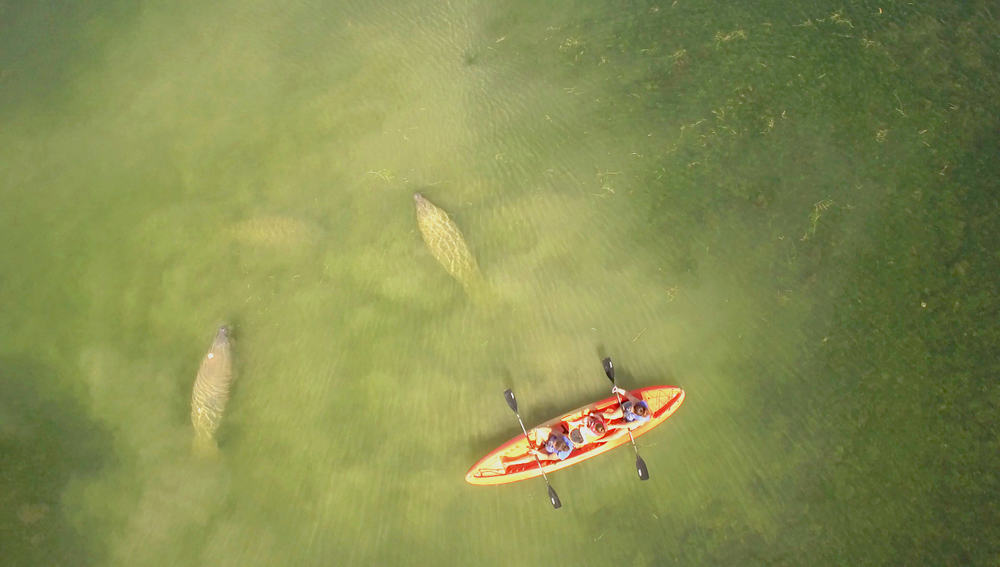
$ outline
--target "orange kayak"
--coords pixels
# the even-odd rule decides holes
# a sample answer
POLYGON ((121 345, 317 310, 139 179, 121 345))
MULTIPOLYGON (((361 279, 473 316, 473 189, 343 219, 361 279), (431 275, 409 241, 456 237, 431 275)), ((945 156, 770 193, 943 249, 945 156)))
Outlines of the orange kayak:
MULTIPOLYGON (((466 481, 475 485, 494 485, 515 482, 541 476, 542 472, 536 461, 505 466, 501 458, 522 456, 529 452, 529 440, 522 434, 502 445, 478 461, 466 474, 466 481)), ((673 414, 684 400, 685 392, 677 386, 651 386, 629 392, 647 402, 651 415, 650 420, 632 430, 632 438, 639 437, 659 425, 673 414)), ((603 443, 597 441, 586 445, 575 447, 566 459, 559 461, 542 461, 544 472, 549 473, 568 467, 624 444, 630 443, 628 435, 623 435, 603 443)), ((555 427, 561 422, 568 422, 580 419, 587 413, 597 413, 618 407, 619 401, 617 397, 610 397, 577 409, 539 425, 538 427, 555 427)))

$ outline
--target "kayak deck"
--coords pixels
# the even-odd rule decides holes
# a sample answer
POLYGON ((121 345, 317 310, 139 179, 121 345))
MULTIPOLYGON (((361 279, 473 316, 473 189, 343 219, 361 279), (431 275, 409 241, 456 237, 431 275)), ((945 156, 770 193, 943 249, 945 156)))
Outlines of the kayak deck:
MULTIPOLYGON (((503 459, 522 456, 528 453, 530 448, 529 439, 521 434, 507 442, 478 461, 466 474, 466 481, 475 485, 489 485, 511 483, 540 476, 542 472, 534 458, 529 462, 505 466, 503 459)), ((682 403, 686 393, 681 388, 674 386, 651 386, 629 392, 634 396, 643 399, 649 407, 651 416, 650 420, 632 430, 632 438, 638 437, 654 428, 671 416, 682 403)), ((589 444, 575 447, 566 459, 559 461, 541 461, 545 474, 562 469, 630 442, 627 433, 604 442, 600 439, 589 444)), ((599 413, 619 407, 618 397, 610 397, 577 409, 546 422, 529 431, 532 441, 536 429, 543 427, 555 427, 564 422, 578 420, 588 413, 599 413)), ((607 437, 614 436, 610 431, 607 437)))

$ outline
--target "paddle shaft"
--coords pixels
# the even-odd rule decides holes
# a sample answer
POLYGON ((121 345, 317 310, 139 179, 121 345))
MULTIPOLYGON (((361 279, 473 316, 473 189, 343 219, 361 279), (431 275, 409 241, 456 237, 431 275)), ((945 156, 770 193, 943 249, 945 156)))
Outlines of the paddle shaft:
POLYGON ((550 502, 555 510, 561 507, 561 503, 556 492, 552 487, 548 479, 541 462, 537 455, 531 449, 530 442, 527 431, 519 414, 516 398, 511 389, 505 390, 505 398, 509 406, 514 413, 524 434, 526 440, 529 444, 529 450, 532 454, 547 486, 550 502))
MULTIPOLYGON (((536 454, 532 451, 532 455, 535 459, 541 473, 547 485, 549 484, 544 468, 540 460, 536 454)), ((522 420, 519 415, 520 414, 515 410, 515 414, 525 436, 526 440, 528 440, 528 434, 522 420)), ((529 452, 531 452, 530 443, 529 439, 529 452)))
MULTIPOLYGON (((627 424, 630 423, 626 421, 626 430, 630 439, 632 445, 637 457, 639 456, 636 444, 630 428, 627 424)), ((619 393, 616 390, 615 393, 619 403, 619 407, 623 410, 623 420, 624 418, 624 412, 623 401, 619 393)), ((613 384, 614 386, 614 379, 612 379, 613 384)))
MULTIPOLYGON (((607 376, 613 385, 613 390, 619 403, 619 407, 623 414, 623 419, 625 419, 623 401, 618 391, 615 378, 614 366, 610 357, 603 359, 602 364, 607 376)), ((636 463, 637 471, 640 480, 648 480, 649 477, 647 468, 639 453, 626 418, 626 429, 636 456, 636 463)))

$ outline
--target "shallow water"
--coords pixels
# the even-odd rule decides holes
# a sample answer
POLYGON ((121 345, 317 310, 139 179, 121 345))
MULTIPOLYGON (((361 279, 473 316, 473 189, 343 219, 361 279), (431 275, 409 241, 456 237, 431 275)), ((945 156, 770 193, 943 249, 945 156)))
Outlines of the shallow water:
POLYGON ((815 3, 500 3, 175 3, 168 7, 0 3, 0 297, 0 523, 5 565, 306 564, 571 564, 988 565, 1000 558, 998 410, 998 121, 1000 26, 990 2, 926 8, 902 3, 821 6, 815 3), (638 483, 627 447, 550 476, 564 507, 550 510, 543 481, 473 488, 462 477, 476 459, 520 431, 501 394, 513 387, 528 426, 608 394, 599 359, 613 355, 621 386, 680 384, 688 395, 678 414, 638 442, 652 479, 638 483), (234 327, 237 381, 219 434, 220 458, 207 461, 191 457, 190 393, 199 362, 220 323, 234 327), (471 297, 435 260, 417 230, 412 194, 419 191, 449 213, 475 255, 489 290, 471 297))

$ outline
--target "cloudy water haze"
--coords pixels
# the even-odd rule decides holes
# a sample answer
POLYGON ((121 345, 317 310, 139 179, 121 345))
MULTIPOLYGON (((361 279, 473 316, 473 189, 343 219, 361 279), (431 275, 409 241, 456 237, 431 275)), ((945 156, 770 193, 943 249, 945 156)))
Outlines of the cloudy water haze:
POLYGON ((0 2, 0 435, 0 555, 3 565, 995 565, 1000 557, 1000 445, 998 436, 1000 89, 1000 13, 994 3, 595 1, 400 2, 0 2), (632 448, 623 447, 548 476, 564 505, 554 512, 541 478, 503 486, 471 486, 463 480, 470 465, 521 430, 502 393, 513 388, 528 427, 610 394, 600 359, 613 356, 620 387, 678 385, 687 393, 682 408, 637 443, 652 478, 637 481, 632 448), (220 325, 229 325, 234 382, 216 432, 216 456, 192 453, 191 388, 220 325), (421 234, 416 193, 445 213, 456 229, 421 234))

